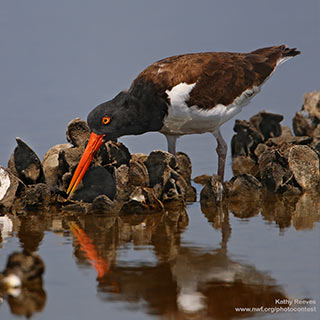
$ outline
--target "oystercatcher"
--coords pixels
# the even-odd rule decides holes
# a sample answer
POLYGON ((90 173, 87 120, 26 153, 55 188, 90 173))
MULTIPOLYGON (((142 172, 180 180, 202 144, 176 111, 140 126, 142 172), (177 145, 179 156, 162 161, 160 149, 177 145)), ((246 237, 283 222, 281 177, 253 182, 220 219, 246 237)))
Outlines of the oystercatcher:
POLYGON ((72 194, 80 182, 97 150, 106 141, 126 135, 136 135, 151 131, 159 131, 166 136, 168 144, 168 151, 175 155, 177 138, 182 135, 211 132, 217 140, 218 168, 218 174, 223 181, 227 149, 227 145, 220 132, 220 126, 241 111, 259 91, 264 82, 272 75, 278 65, 301 53, 295 48, 291 49, 284 45, 260 48, 248 53, 214 52, 183 54, 167 58, 154 63, 141 72, 133 82, 129 90, 120 92, 115 98, 99 105, 89 113, 87 120, 92 133, 89 141, 72 179, 67 192, 72 194))

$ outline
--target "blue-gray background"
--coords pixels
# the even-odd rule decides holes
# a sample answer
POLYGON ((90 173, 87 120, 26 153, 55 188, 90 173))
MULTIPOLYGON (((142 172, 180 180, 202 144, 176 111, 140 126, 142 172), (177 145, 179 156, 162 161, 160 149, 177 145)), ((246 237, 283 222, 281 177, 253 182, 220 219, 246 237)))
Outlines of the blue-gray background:
MULTIPOLYGON (((19 136, 32 146, 41 158, 52 145, 65 142, 65 127, 70 120, 76 117, 86 118, 87 113, 96 105, 111 98, 121 90, 127 88, 138 73, 151 63, 162 58, 181 53, 204 51, 249 51, 261 47, 285 43, 302 51, 302 55, 281 66, 256 98, 237 118, 245 119, 262 109, 285 114, 285 124, 290 125, 294 114, 301 106, 303 94, 319 88, 320 73, 319 60, 320 53, 319 0, 261 0, 185 1, 165 0, 161 1, 141 0, 132 1, 80 0, 9 0, 2 0, 0 6, 0 100, 1 105, 0 128, 0 164, 5 165, 15 145, 15 137, 19 136)), ((178 150, 186 151, 192 158, 195 174, 208 173, 216 169, 215 140, 208 134, 181 138, 178 143, 178 150)), ((165 139, 159 134, 154 133, 122 139, 132 152, 149 152, 154 149, 166 148, 165 139)), ((232 134, 233 119, 221 130, 229 143, 232 134)))

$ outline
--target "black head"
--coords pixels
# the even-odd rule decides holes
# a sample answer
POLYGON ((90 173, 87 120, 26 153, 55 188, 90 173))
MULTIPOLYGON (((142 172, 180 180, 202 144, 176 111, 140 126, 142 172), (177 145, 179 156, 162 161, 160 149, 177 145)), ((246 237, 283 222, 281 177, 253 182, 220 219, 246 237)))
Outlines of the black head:
POLYGON ((95 133, 99 135, 105 135, 104 141, 118 138, 124 135, 140 134, 149 130, 149 120, 147 115, 143 112, 142 107, 138 99, 135 98, 126 92, 122 92, 113 99, 99 105, 89 113, 87 120, 89 128, 95 133))
POLYGON ((167 111, 167 104, 161 99, 156 97, 156 95, 145 90, 139 98, 127 92, 121 92, 113 99, 99 105, 89 113, 87 120, 90 129, 95 133, 99 135, 105 135, 105 141, 117 138, 126 135, 135 135, 142 134, 149 131, 159 131, 163 124, 163 119, 167 111))

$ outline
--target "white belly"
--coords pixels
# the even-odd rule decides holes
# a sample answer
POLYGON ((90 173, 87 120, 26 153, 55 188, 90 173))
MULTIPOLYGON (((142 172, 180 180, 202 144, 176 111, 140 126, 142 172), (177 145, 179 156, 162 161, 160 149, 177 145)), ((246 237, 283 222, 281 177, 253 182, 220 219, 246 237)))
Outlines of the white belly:
POLYGON ((169 110, 168 114, 164 120, 164 124, 161 130, 162 133, 174 135, 199 134, 209 132, 216 132, 222 124, 230 119, 241 111, 242 107, 240 106, 231 106, 227 107, 221 104, 216 106, 210 110, 204 110, 200 109, 196 106, 189 107, 187 106, 169 106, 169 110))
POLYGON ((241 111, 243 106, 248 103, 253 95, 250 95, 250 98, 242 97, 237 98, 231 105, 227 106, 220 104, 211 109, 201 109, 196 106, 189 107, 186 102, 189 98, 189 95, 196 83, 192 84, 181 83, 166 92, 170 101, 170 105, 168 105, 168 114, 165 118, 163 127, 160 131, 165 134, 172 135, 199 134, 209 132, 216 132, 223 123, 229 120, 241 111))

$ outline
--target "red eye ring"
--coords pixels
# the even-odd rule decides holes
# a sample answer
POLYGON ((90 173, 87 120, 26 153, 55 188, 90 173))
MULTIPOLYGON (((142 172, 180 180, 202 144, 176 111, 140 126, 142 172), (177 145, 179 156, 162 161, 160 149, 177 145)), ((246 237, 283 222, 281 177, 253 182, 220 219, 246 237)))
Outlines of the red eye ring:
POLYGON ((105 125, 109 124, 111 120, 112 119, 108 116, 104 116, 103 118, 102 116, 102 124, 105 125))

